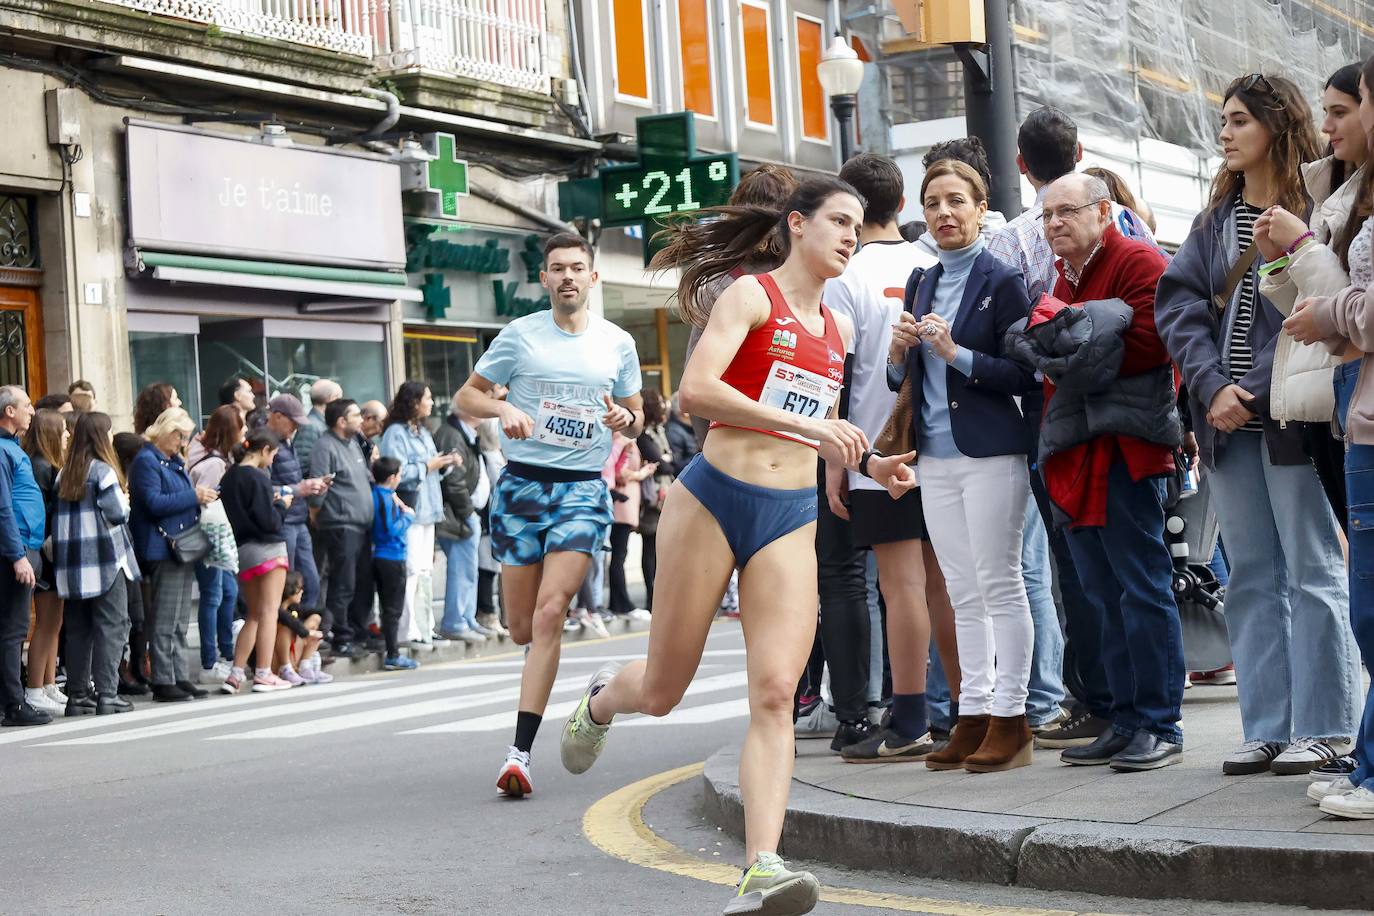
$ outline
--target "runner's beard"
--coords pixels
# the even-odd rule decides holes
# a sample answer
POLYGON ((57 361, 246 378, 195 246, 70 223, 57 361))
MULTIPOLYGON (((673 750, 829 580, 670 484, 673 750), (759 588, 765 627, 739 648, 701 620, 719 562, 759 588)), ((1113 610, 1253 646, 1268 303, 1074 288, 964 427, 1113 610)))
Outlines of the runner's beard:
POLYGON ((553 307, 562 312, 570 314, 579 311, 586 305, 589 296, 590 286, 571 300, 563 299, 563 290, 554 290, 550 297, 553 307))

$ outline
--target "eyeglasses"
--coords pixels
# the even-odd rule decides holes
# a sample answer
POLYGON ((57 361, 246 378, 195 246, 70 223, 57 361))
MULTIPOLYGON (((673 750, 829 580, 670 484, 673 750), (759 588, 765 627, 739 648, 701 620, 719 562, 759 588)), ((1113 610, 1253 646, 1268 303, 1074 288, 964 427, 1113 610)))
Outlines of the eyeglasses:
POLYGON ((1076 206, 1064 206, 1052 210, 1048 209, 1043 210, 1041 214, 1042 221, 1047 224, 1056 218, 1062 221, 1067 221, 1074 218, 1081 210, 1095 206, 1107 198, 1099 198, 1082 205, 1076 206))

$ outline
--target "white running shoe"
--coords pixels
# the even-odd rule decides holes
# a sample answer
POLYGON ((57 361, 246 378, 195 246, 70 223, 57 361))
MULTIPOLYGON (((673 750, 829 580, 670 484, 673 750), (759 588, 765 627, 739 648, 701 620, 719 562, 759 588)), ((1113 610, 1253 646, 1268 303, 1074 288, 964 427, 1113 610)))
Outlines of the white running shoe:
POLYGON ((1365 820, 1374 820, 1374 792, 1367 788, 1359 787, 1348 793, 1328 796, 1322 799, 1319 804, 1319 809, 1326 814, 1348 819, 1365 820))
POLYGON ((592 614, 584 609, 578 612, 578 621, 584 630, 589 631, 598 638, 608 638, 610 634, 605 625, 599 616, 592 614))
POLYGON ((44 688, 24 688, 24 701, 36 709, 55 715, 63 715, 65 711, 65 704, 60 705, 46 693, 44 688))
POLYGON ((628 612, 626 616, 629 621, 642 622, 646 623, 652 621, 652 614, 647 610, 643 608, 636 608, 628 612))
POLYGON ((810 872, 794 872, 787 869, 783 860, 774 853, 760 852, 755 863, 745 870, 738 885, 737 893, 723 909, 724 916, 739 914, 767 914, 771 916, 800 916, 813 910, 819 899, 820 886, 816 878, 810 872))
POLYGON ((1347 738, 1320 739, 1308 737, 1298 739, 1274 759, 1270 766, 1271 772, 1277 775, 1304 775, 1309 773, 1316 767, 1334 760, 1352 752, 1354 745, 1353 739, 1347 738))
POLYGON ((65 709, 68 701, 67 695, 54 683, 46 685, 42 688, 44 693, 51 699, 65 709))
POLYGON ((565 723, 560 744, 562 764, 569 773, 578 774, 586 772, 593 764, 603 749, 610 723, 603 725, 597 723, 591 718, 590 705, 593 692, 597 687, 609 683, 619 669, 619 665, 611 664, 598 669, 591 677, 577 708, 565 723))
POLYGON ((1329 781, 1310 783, 1306 793, 1308 798, 1319 803, 1324 799, 1331 796, 1348 794, 1355 791, 1358 787, 1347 777, 1343 776, 1329 781))
POLYGON ((506 797, 519 798, 532 794, 533 790, 530 773, 530 754, 511 745, 497 781, 498 792, 506 797))

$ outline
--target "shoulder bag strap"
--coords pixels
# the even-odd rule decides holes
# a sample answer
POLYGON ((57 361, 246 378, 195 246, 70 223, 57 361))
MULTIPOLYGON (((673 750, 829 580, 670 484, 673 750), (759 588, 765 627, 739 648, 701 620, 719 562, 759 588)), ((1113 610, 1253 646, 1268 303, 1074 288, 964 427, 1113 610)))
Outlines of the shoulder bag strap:
POLYGON ((1223 313, 1228 306, 1235 292, 1255 262, 1258 256, 1258 249, 1256 244, 1252 242, 1242 253, 1240 257, 1227 274, 1224 293, 1214 296, 1214 304, 1219 314, 1223 313))

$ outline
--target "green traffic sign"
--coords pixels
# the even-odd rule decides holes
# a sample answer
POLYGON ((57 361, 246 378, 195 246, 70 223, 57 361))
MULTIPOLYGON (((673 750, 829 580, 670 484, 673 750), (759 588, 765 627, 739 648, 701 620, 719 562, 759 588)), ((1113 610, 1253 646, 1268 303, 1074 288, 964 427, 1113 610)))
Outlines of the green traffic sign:
POLYGON ((603 225, 614 226, 644 222, 646 231, 651 233, 655 227, 649 224, 676 213, 689 213, 703 208, 725 204, 738 181, 738 167, 736 154, 697 155, 693 112, 639 117, 636 123, 639 163, 607 167, 600 171, 600 206, 603 225))
POLYGON ((636 120, 638 163, 604 167, 595 178, 566 180, 559 185, 560 216, 564 219, 599 218, 605 226, 641 225, 646 265, 656 249, 652 239, 666 217, 726 204, 739 179, 737 154, 698 155, 695 142, 694 115, 691 111, 641 117, 636 120))
POLYGON ((456 154, 456 142, 453 134, 437 133, 426 137, 426 146, 437 158, 426 163, 428 190, 438 193, 442 217, 458 219, 458 197, 468 195, 468 166, 466 161, 458 158, 456 154))

